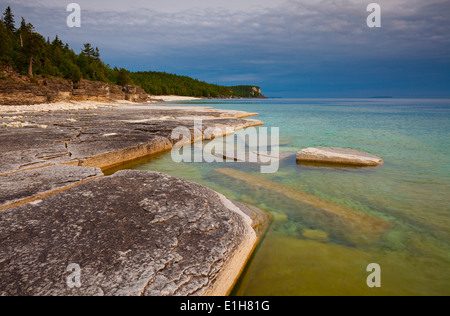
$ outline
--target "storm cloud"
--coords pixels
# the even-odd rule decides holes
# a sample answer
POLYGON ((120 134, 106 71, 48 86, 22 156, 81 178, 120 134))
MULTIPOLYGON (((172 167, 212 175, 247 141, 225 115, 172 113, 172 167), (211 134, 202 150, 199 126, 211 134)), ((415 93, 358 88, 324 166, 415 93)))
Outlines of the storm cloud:
POLYGON ((278 1, 234 0, 94 1, 79 0, 82 10, 82 28, 68 28, 66 24, 66 3, 54 0, 22 1, 0 1, 1 9, 10 4, 18 21, 20 16, 33 23, 41 34, 52 38, 57 34, 76 51, 80 50, 83 43, 89 42, 101 49, 102 57, 109 64, 135 70, 157 70, 189 75, 204 80, 221 84, 260 84, 267 94, 275 96, 354 97, 381 95, 439 97, 450 95, 450 2, 439 0, 418 1, 414 0, 379 0, 382 10, 382 28, 367 27, 367 5, 372 1, 340 0, 286 0, 278 1))

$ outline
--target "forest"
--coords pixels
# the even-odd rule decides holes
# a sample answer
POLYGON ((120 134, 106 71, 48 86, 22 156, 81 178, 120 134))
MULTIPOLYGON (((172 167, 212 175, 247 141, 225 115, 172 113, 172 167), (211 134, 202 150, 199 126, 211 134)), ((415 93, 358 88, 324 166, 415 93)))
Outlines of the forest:
POLYGON ((78 54, 57 36, 51 40, 37 33, 33 25, 22 18, 20 23, 16 23, 14 15, 10 7, 7 7, 0 20, 0 66, 11 66, 16 72, 29 77, 40 76, 49 78, 60 77, 71 80, 75 84, 81 80, 98 81, 124 86, 131 84, 138 85, 151 95, 177 95, 214 98, 221 97, 262 97, 261 93, 255 93, 252 86, 243 86, 227 87, 208 83, 185 76, 152 71, 142 72, 131 72, 123 68, 112 67, 101 60, 99 47, 86 43, 78 54))

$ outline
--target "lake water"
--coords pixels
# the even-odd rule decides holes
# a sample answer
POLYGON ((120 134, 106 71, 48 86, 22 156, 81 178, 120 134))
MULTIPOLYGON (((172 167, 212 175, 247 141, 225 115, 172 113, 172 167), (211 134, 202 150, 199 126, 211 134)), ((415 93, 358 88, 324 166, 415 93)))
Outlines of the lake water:
POLYGON ((450 295, 450 99, 272 99, 267 100, 219 100, 187 102, 182 104, 212 106, 216 108, 241 110, 261 113, 255 118, 262 120, 266 127, 280 127, 280 151, 294 153, 303 148, 315 146, 346 147, 365 151, 383 157, 385 164, 379 167, 355 168, 330 166, 298 165, 294 155, 282 161, 278 173, 261 175, 259 166, 253 164, 231 163, 173 163, 170 153, 121 167, 157 171, 205 185, 233 199, 254 205, 273 214, 274 221, 234 289, 233 295, 450 295), (381 266, 381 288, 368 288, 366 281, 370 273, 365 270, 371 262, 381 266), (250 174, 249 181, 242 181, 216 171, 224 168, 232 169, 250 174), (304 196, 314 196, 331 205, 327 210, 302 200, 304 196), (270 182, 274 189, 263 187, 256 181, 257 177, 270 182), (378 222, 387 223, 382 230, 374 229, 378 222), (350 211, 343 216, 335 211, 343 208, 350 211), (364 213, 364 222, 354 220, 364 213))

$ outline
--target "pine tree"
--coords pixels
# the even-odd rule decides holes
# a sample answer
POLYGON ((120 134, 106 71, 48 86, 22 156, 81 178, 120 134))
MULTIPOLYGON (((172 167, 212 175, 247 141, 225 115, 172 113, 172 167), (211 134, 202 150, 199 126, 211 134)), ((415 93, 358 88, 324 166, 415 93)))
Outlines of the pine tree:
POLYGON ((2 21, 0 21, 0 39, 1 37, 0 44, 0 64, 10 64, 10 55, 13 48, 11 38, 6 27, 2 21))
POLYGON ((3 15, 3 22, 6 28, 12 32, 14 33, 16 29, 15 27, 15 23, 14 16, 10 7, 11 6, 8 6, 5 11, 3 15))
POLYGON ((54 48, 58 47, 63 48, 63 43, 60 39, 59 41, 59 38, 57 34, 56 36, 52 43, 51 44, 54 48))
POLYGON ((100 61, 100 54, 99 49, 97 46, 95 49, 95 53, 94 51, 93 56, 96 61, 100 61))
POLYGON ((125 69, 121 68, 117 76, 117 85, 122 86, 124 86, 130 83, 131 79, 128 73, 125 69))
POLYGON ((22 48, 24 47, 23 38, 24 38, 24 34, 27 33, 27 27, 25 19, 22 17, 20 29, 19 29, 20 47, 22 48))
POLYGON ((31 77, 33 76, 33 63, 35 57, 39 51, 39 40, 38 36, 34 31, 34 26, 30 23, 26 24, 24 19, 22 19, 20 34, 21 44, 22 50, 28 60, 29 60, 28 65, 28 76, 31 77))
POLYGON ((82 74, 78 66, 77 65, 73 65, 73 68, 71 70, 71 74, 70 78, 74 84, 78 83, 82 78, 82 74))
POLYGON ((90 43, 86 43, 85 45, 84 43, 84 50, 82 50, 82 52, 85 56, 89 57, 93 57, 95 53, 95 51, 91 44, 90 43))

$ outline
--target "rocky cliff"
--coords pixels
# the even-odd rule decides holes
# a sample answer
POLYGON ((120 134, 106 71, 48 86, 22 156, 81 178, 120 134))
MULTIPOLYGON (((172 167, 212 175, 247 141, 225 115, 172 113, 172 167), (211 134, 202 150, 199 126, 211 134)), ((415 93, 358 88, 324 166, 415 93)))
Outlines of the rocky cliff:
POLYGON ((74 84, 69 80, 58 78, 46 78, 38 76, 32 79, 18 74, 10 69, 0 70, 0 105, 26 105, 48 103, 64 101, 97 101, 104 102, 120 100, 125 100, 135 102, 145 102, 149 101, 149 96, 144 90, 137 86, 131 86, 129 85, 124 87, 101 82, 81 80, 78 84, 74 84))
POLYGON ((247 85, 241 85, 239 86, 234 86, 230 87, 231 91, 233 92, 234 98, 268 98, 262 94, 262 91, 260 87, 247 85))

